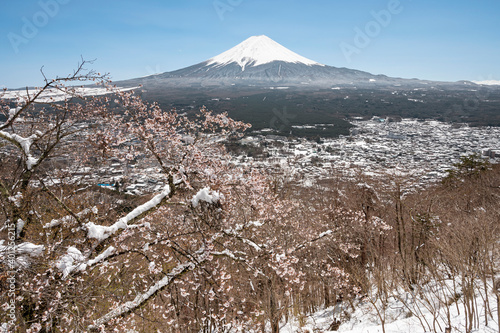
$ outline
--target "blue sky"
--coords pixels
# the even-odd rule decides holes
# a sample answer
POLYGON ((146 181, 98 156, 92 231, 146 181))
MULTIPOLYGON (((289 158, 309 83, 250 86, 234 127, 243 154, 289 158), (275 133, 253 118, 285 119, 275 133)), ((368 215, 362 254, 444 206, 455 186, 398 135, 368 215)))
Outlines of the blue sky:
POLYGON ((149 0, 136 1, 128 0, 5 0, 0 2, 0 86, 12 88, 43 84, 39 70, 43 66, 48 77, 67 75, 75 68, 81 57, 88 60, 96 59, 91 68, 101 72, 109 72, 114 80, 138 77, 182 68, 208 59, 234 46, 252 35, 266 35, 293 51, 313 60, 332 66, 352 68, 392 76, 446 81, 500 79, 500 0, 444 0, 440 1, 418 0, 285 0, 183 0, 179 1, 149 0), (377 22, 374 13, 382 16, 377 22))

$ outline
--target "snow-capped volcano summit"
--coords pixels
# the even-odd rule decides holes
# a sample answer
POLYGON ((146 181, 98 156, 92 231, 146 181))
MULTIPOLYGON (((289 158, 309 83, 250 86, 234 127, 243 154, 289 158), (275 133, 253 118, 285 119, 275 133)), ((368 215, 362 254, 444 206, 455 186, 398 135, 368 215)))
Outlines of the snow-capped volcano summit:
POLYGON ((291 51, 268 37, 264 35, 259 36, 253 36, 227 51, 212 58, 207 61, 207 65, 227 65, 231 63, 237 63, 244 71, 246 67, 253 66, 257 66, 277 61, 288 62, 286 63, 304 64, 310 66, 314 65, 325 66, 321 64, 301 56, 291 51))

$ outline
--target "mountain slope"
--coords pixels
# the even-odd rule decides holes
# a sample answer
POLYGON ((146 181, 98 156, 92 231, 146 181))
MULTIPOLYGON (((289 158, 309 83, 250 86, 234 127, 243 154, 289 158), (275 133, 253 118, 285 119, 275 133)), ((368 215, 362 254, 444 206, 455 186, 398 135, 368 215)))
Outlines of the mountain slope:
POLYGON ((325 65, 303 57, 284 47, 266 36, 253 36, 227 51, 196 65, 174 71, 126 81, 119 83, 127 86, 141 84, 150 89, 155 89, 161 87, 182 87, 225 86, 237 85, 246 86, 272 86, 277 85, 300 86, 329 87, 337 85, 366 86, 420 85, 429 83, 426 81, 392 78, 382 75, 375 75, 362 71, 325 65))

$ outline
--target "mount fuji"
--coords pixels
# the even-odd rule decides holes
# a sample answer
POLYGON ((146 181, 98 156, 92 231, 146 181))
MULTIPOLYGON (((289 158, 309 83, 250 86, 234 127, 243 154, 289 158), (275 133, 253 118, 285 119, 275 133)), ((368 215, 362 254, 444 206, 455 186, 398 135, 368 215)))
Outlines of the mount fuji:
POLYGON ((500 87, 481 85, 469 81, 443 82, 395 78, 352 69, 329 66, 304 57, 288 49, 266 36, 253 36, 232 48, 201 63, 182 69, 114 83, 120 87, 127 88, 143 85, 138 91, 145 100, 159 102, 164 108, 174 108, 188 114, 203 106, 218 112, 226 112, 235 119, 251 123, 254 130, 273 128, 275 133, 301 135, 312 137, 316 135, 324 137, 350 133, 348 119, 357 118, 369 119, 374 116, 386 116, 392 119, 415 118, 469 123, 475 125, 500 125, 500 87), (313 124, 335 124, 327 128, 309 129, 313 124), (304 125, 308 125, 300 130, 296 128, 304 125))
POLYGON ((149 88, 153 86, 198 87, 231 86, 274 86, 278 85, 295 86, 329 87, 338 85, 375 86, 423 84, 424 80, 391 78, 384 75, 375 75, 357 70, 328 66, 306 58, 288 49, 266 36, 262 35, 251 37, 225 52, 198 64, 178 70, 126 81, 131 84, 139 83, 149 88))

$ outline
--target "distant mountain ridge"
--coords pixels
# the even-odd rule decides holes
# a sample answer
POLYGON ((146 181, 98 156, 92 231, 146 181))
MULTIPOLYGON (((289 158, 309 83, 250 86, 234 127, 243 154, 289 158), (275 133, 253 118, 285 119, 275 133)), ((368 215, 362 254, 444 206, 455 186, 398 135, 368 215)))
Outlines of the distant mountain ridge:
MULTIPOLYGON (((174 86, 179 87, 229 86, 233 85, 252 86, 269 86, 276 85, 326 87, 332 87, 337 85, 371 87, 411 85, 427 85, 434 82, 414 79, 408 79, 394 78, 383 75, 376 75, 358 70, 328 66, 306 58, 288 49, 266 36, 262 35, 251 37, 230 49, 201 63, 178 70, 120 82, 128 86, 141 84, 148 88, 154 88, 174 86)), ((455 85, 463 83, 447 83, 455 85)))

